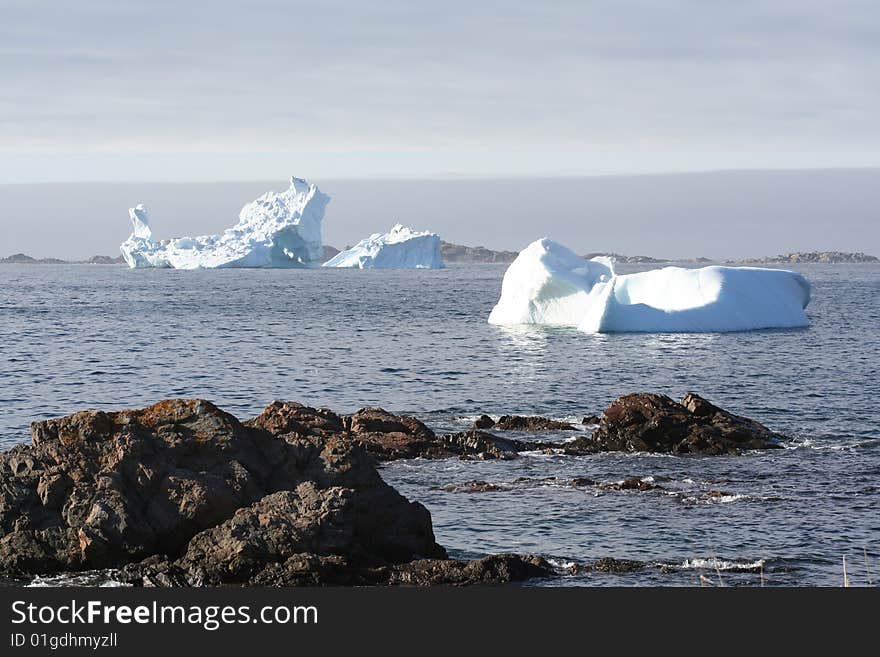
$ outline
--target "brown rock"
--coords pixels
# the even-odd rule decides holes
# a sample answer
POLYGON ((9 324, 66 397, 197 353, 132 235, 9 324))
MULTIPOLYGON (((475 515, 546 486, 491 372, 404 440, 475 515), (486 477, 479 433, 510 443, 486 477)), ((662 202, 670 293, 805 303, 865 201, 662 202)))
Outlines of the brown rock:
POLYGON ((467 481, 462 484, 450 484, 439 488, 447 492, 475 493, 488 492, 495 492, 509 490, 505 486, 494 484, 481 480, 467 481))
POLYGON ((336 433, 342 421, 332 413, 286 403, 275 403, 246 425, 204 400, 166 400, 145 409, 112 413, 90 411, 32 424, 33 445, 16 447, 0 456, 0 573, 36 573, 116 566, 154 555, 176 556, 187 550, 194 536, 223 523, 276 491, 301 491, 300 484, 310 484, 316 491, 349 489, 346 509, 355 535, 372 537, 363 558, 392 562, 443 553, 434 541, 429 515, 423 506, 411 503, 382 481, 370 458, 352 441, 336 433))
POLYGON ((495 424, 495 422, 490 416, 483 414, 474 422, 474 429, 487 429, 492 428, 495 424))
POLYGON ((294 491, 283 491, 269 495, 253 505, 237 511, 232 518, 193 537, 182 557, 172 564, 184 573, 188 582, 213 585, 250 582, 271 565, 285 562, 292 557, 306 553, 321 556, 343 555, 348 563, 361 567, 409 560, 419 556, 445 557, 445 552, 435 544, 429 530, 430 520, 425 510, 415 507, 421 517, 402 514, 387 517, 385 523, 363 522, 364 508, 356 502, 357 491, 338 487, 320 489, 312 482, 304 482, 294 491))
POLYGON ((610 557, 604 557, 593 562, 590 566, 591 570, 598 572, 611 573, 617 573, 621 574, 635 572, 643 569, 647 566, 644 562, 624 559, 618 559, 610 557))
POLYGON ((275 401, 262 411, 260 415, 243 423, 248 426, 265 430, 275 436, 292 433, 302 436, 316 436, 325 437, 344 432, 343 419, 328 409, 317 409, 305 406, 297 402, 275 401))
POLYGON ((466 562, 451 560, 421 560, 384 569, 374 574, 379 582, 392 585, 415 585, 419 586, 450 585, 458 586, 488 584, 499 584, 524 581, 528 579, 556 576, 555 572, 548 562, 541 557, 510 554, 488 556, 482 559, 466 562))
POLYGON ((633 451, 712 454, 738 454, 744 449, 762 449, 777 448, 785 437, 770 430, 756 421, 729 413, 693 393, 688 393, 680 404, 661 394, 638 393, 624 396, 613 402, 604 413, 599 426, 593 433, 593 438, 601 451, 633 451))
POLYGON ((644 481, 638 477, 632 477, 619 482, 603 482, 596 485, 602 490, 631 490, 646 491, 658 488, 660 486, 644 481))
MULTIPOLYGON (((300 586, 373 586, 381 585, 410 586, 456 586, 501 584, 519 582, 532 578, 554 577, 558 574, 547 561, 541 557, 510 554, 492 555, 472 561, 462 561, 446 559, 425 559, 380 567, 364 567, 353 563, 345 556, 296 553, 281 561, 272 562, 256 572, 246 583, 250 585, 291 587, 300 586)), ((199 580, 199 571, 186 571, 178 564, 155 558, 123 568, 119 576, 122 581, 138 586, 202 586, 213 584, 210 580, 199 580)))
POLYGON ((516 458, 518 454, 525 446, 522 442, 505 439, 483 431, 472 430, 464 432, 440 436, 440 441, 449 452, 465 456, 473 456, 484 459, 511 459, 516 458))
POLYGON ((494 424, 494 428, 498 430, 511 430, 528 432, 560 430, 576 430, 573 426, 568 423, 562 422, 539 416, 518 416, 504 415, 494 424))
POLYGON ((596 443, 591 436, 579 436, 573 440, 562 443, 558 445, 564 454, 570 456, 581 456, 594 454, 600 451, 596 443))
POLYGON ((59 508, 66 498, 73 485, 73 483, 67 475, 59 473, 49 474, 48 473, 40 477, 37 487, 37 494, 42 502, 43 506, 55 509, 59 508))
POLYGON ((403 458, 438 458, 454 455, 441 445, 432 431, 416 418, 395 415, 381 408, 365 407, 345 420, 350 439, 362 447, 378 460, 391 460, 403 458))

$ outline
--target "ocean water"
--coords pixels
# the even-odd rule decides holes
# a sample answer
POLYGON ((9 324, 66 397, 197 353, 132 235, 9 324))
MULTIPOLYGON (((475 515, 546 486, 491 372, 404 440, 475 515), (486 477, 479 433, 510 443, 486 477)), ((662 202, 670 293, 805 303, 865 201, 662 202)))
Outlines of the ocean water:
POLYGON ((579 458, 531 454, 510 462, 406 461, 383 466, 385 480, 430 509, 438 541, 454 556, 471 557, 502 551, 541 553, 562 565, 610 556, 645 561, 645 569, 626 575, 591 573, 562 577, 538 585, 842 585, 844 556, 853 585, 880 579, 880 268, 874 265, 794 266, 813 283, 809 328, 721 334, 646 334, 590 335, 567 329, 494 327, 485 321, 498 295, 505 266, 475 265, 436 271, 257 270, 174 271, 79 265, 38 266, 0 264, 0 449, 29 440, 28 422, 90 408, 115 409, 144 406, 166 397, 204 397, 244 419, 275 399, 291 399, 348 413, 368 404, 418 416, 437 430, 461 430, 480 414, 526 413, 573 419, 601 411, 618 395, 638 391, 658 391, 678 398, 691 389, 734 412, 752 417, 795 438, 788 449, 733 457, 684 457, 606 454, 579 458), (650 491, 601 491, 568 485, 575 476, 610 482, 634 476, 647 478, 661 487, 650 491), (496 484, 501 490, 473 493, 463 484, 477 480, 496 484))

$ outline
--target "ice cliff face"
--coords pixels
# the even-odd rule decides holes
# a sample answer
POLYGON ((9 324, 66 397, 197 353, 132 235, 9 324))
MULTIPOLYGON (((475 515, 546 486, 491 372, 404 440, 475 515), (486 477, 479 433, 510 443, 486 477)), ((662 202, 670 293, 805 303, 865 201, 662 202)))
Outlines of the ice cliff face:
POLYGON ((358 243, 352 248, 338 254, 322 266, 328 267, 355 268, 440 268, 444 266, 440 253, 440 236, 430 232, 418 232, 397 223, 388 233, 376 233, 358 243))
POLYGON ((129 211, 134 233, 119 247, 130 268, 147 267, 170 267, 180 269, 235 267, 297 267, 317 265, 322 259, 321 223, 329 197, 321 193, 316 186, 298 178, 291 178, 289 189, 280 193, 269 192, 243 207, 237 224, 220 235, 176 238, 157 242, 153 239, 146 207, 139 205, 129 211))
POLYGON ((489 324, 538 324, 575 327, 588 332, 713 332, 808 326, 805 309, 810 299, 810 284, 802 275, 784 270, 711 266, 698 269, 671 267, 624 275, 615 274, 611 260, 604 258, 585 260, 566 248, 548 239, 541 239, 529 245, 510 266, 503 279, 501 297, 489 316, 489 324))

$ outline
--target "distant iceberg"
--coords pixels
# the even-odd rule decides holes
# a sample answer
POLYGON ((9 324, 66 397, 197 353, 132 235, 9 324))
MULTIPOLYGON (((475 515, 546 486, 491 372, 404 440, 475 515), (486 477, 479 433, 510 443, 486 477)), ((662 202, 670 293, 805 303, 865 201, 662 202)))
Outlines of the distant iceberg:
POLYGON ((442 268, 444 264, 440 252, 440 236, 429 231, 417 232, 398 223, 387 233, 376 233, 363 240, 353 247, 338 254, 323 265, 325 267, 350 268, 395 268, 399 269, 412 268, 442 268))
POLYGON ((710 266, 698 269, 671 267, 624 275, 615 274, 612 260, 601 257, 587 261, 565 247, 546 238, 535 241, 522 251, 505 273, 500 299, 489 316, 489 323, 502 325, 533 324, 575 327, 587 332, 719 332, 808 326, 805 309, 810 299, 810 283, 801 275, 791 271, 745 267, 710 266))
POLYGON ((330 199, 318 190, 317 186, 297 178, 291 178, 289 188, 281 193, 269 192, 243 207, 237 224, 220 235, 175 238, 156 242, 153 238, 147 210, 142 204, 129 210, 134 233, 119 247, 130 268, 155 267, 168 267, 180 269, 235 267, 261 268, 314 266, 321 262, 323 254, 321 227, 325 208, 330 199))

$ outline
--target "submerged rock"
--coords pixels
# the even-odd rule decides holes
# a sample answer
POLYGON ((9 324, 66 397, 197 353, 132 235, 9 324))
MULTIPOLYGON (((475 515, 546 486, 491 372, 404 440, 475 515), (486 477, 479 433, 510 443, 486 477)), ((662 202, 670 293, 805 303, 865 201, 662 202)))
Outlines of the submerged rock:
POLYGON ((630 490, 647 491, 657 489, 662 487, 647 481, 639 477, 631 477, 618 482, 601 482, 596 485, 601 490, 630 490))
POLYGON ((495 484, 482 480, 466 481, 462 484, 450 484, 439 487, 437 490, 441 490, 446 492, 467 493, 498 492, 507 491, 511 489, 509 486, 495 484))
POLYGON ((621 559, 610 557, 604 557, 593 562, 589 565, 590 570, 597 572, 622 574, 635 572, 643 569, 648 565, 644 562, 635 560, 621 559))
POLYGON ((558 446, 562 453, 569 456, 582 456, 594 454, 601 451, 599 447, 592 437, 593 436, 579 436, 558 446))
POLYGON ((529 432, 566 430, 576 430, 571 424, 538 416, 526 416, 504 415, 491 427, 497 430, 505 430, 529 432))
POLYGON ((600 451, 637 451, 682 454, 737 454, 744 450, 779 448, 784 437, 756 421, 729 413, 693 393, 688 393, 679 404, 663 394, 638 393, 623 396, 613 402, 605 411, 598 428, 593 432, 593 440, 600 451))
POLYGON ((495 459, 515 459, 518 451, 528 448, 528 444, 521 441, 510 440, 482 431, 474 430, 438 436, 422 422, 412 417, 395 415, 381 408, 366 407, 343 420, 347 439, 361 446, 378 460, 387 461, 405 458, 445 458, 457 456, 466 458, 495 459))
POLYGON ((478 418, 474 422, 474 429, 487 429, 492 428, 495 424, 495 420, 488 415, 484 414, 478 418))
POLYGON ((464 432, 444 435, 439 438, 449 450, 465 458, 472 457, 483 459, 512 459, 518 457, 518 452, 528 448, 523 442, 506 439, 484 431, 472 430, 464 432))

